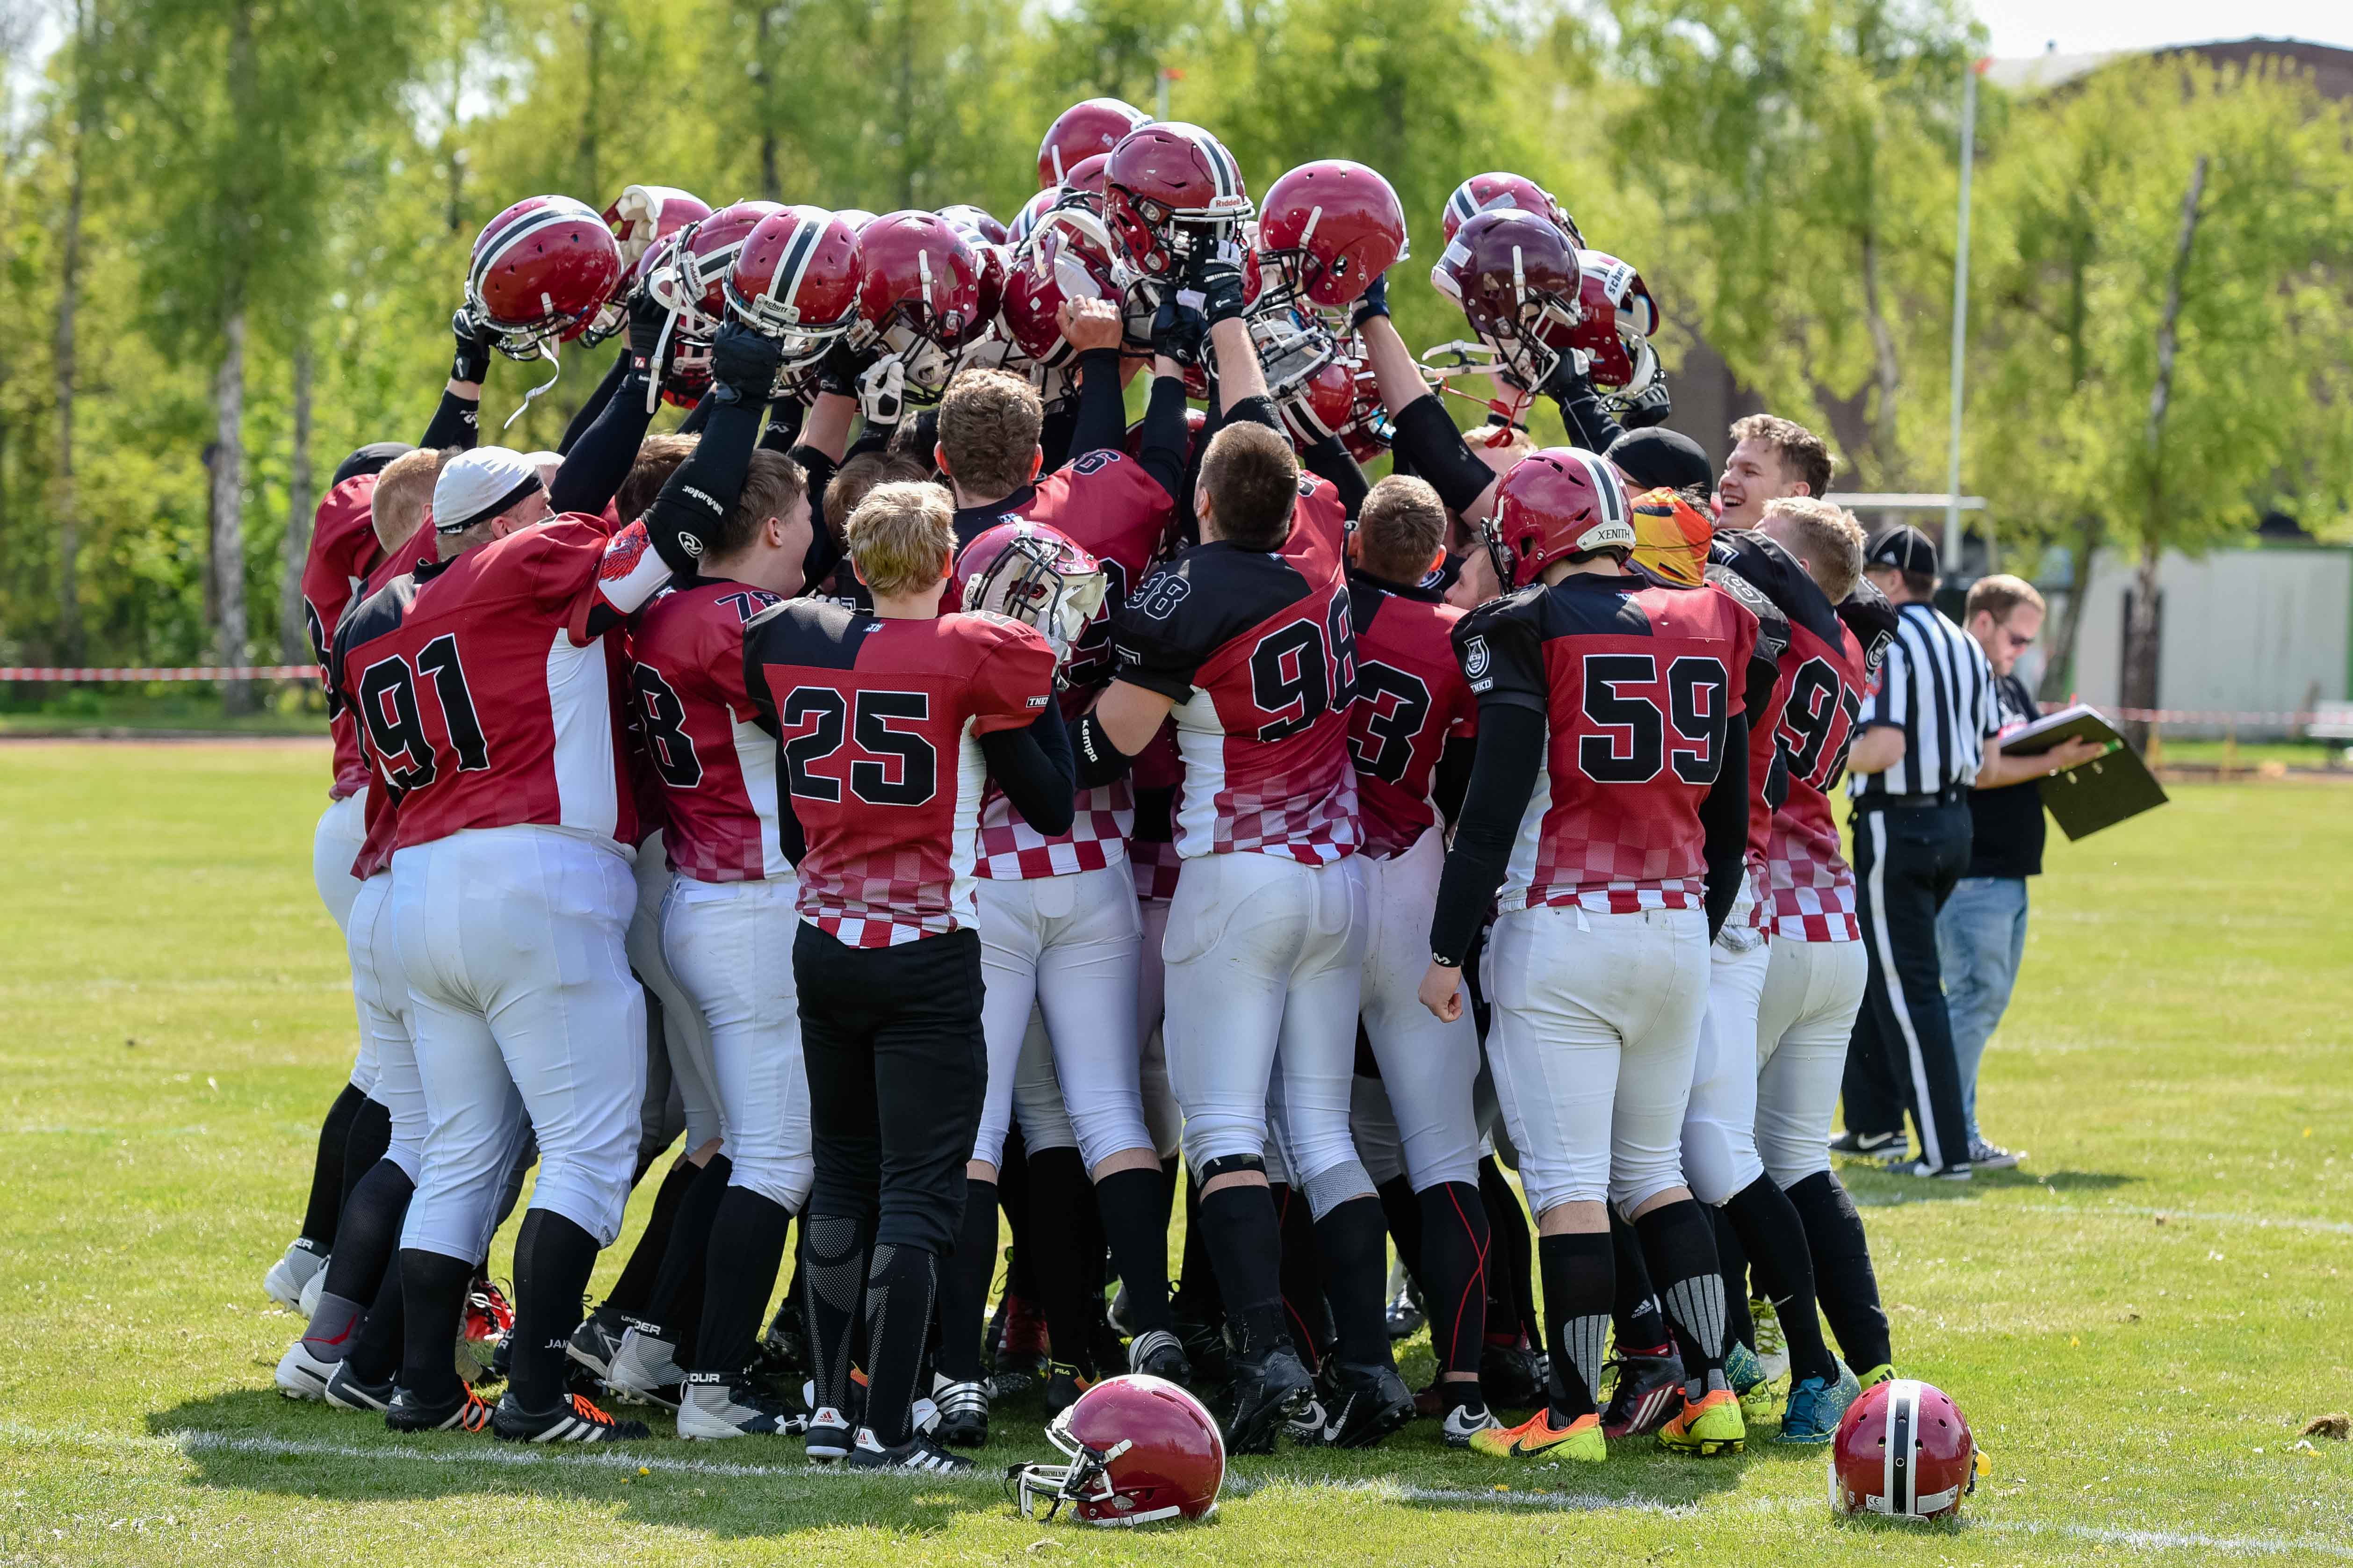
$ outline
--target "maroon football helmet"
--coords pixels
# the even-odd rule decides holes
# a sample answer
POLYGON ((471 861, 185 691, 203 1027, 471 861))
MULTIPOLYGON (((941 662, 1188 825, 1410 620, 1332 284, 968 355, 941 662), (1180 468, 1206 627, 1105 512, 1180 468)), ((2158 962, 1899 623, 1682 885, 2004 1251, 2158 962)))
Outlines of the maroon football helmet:
POLYGON ((1150 124, 1130 132, 1113 149, 1106 169, 1103 213, 1114 245, 1114 256, 1144 278, 1157 280, 1174 276, 1199 245, 1238 238, 1238 227, 1254 214, 1237 161, 1215 136, 1198 126, 1175 122, 1150 124))
POLYGON ((1017 253, 1007 276, 1000 318, 1006 334, 1024 359, 1042 368, 1060 368, 1075 358, 1059 326, 1059 311, 1065 302, 1084 298, 1117 300, 1119 296, 1107 264, 1086 251, 1067 230, 1049 228, 1017 253))
POLYGON ((969 204, 955 204, 937 209, 940 216, 959 228, 976 234, 989 244, 1007 244, 1009 237, 1007 226, 981 207, 969 204))
POLYGON ((859 231, 861 268, 858 319, 849 334, 853 348, 876 347, 900 357, 909 395, 934 400, 957 368, 960 355, 987 332, 991 319, 982 312, 984 260, 969 240, 952 225, 934 213, 905 209, 877 217, 859 231))
POLYGON ((1354 366, 1336 356, 1321 366, 1278 408, 1295 446, 1303 450, 1345 429, 1353 416, 1355 401, 1354 366))
POLYGON ((798 205, 763 218, 745 238, 723 283, 727 308, 733 318, 780 342, 786 354, 782 369, 786 376, 819 360, 855 322, 861 273, 859 237, 840 217, 818 207, 798 205))
POLYGON ((712 208, 698 197, 677 187, 631 185, 603 214, 619 247, 625 267, 633 269, 652 244, 711 216, 712 208))
POLYGON ((1066 183, 1068 173, 1087 156, 1109 153, 1126 133, 1151 122, 1151 116, 1117 98, 1094 98, 1079 102, 1058 116, 1041 141, 1038 162, 1039 187, 1048 189, 1066 183))
POLYGON ((1502 477, 1493 511, 1482 528, 1499 578, 1513 590, 1535 582, 1547 565, 1571 556, 1609 550, 1629 558, 1637 543, 1623 482, 1614 467, 1600 455, 1574 447, 1548 448, 1523 458, 1502 477))
POLYGON ((1449 197, 1442 215, 1443 238, 1451 243, 1460 228, 1477 213, 1499 208, 1529 211, 1548 220, 1568 236, 1573 246, 1582 248, 1585 243, 1573 217, 1557 203, 1556 199, 1532 181, 1514 174, 1497 172, 1474 175, 1461 183, 1449 197))
POLYGON ((1018 519, 999 524, 979 534, 957 554, 954 575, 961 588, 963 610, 993 612, 1029 624, 1043 634, 1060 660, 1065 658, 1103 604, 1108 583, 1102 563, 1060 531, 1044 524, 1018 519))
POLYGON ((1213 1512, 1227 1465, 1222 1438, 1213 1418, 1198 1399, 1175 1383, 1145 1374, 1126 1374, 1096 1383, 1050 1424, 1046 1436, 1071 1463, 1024 1466, 1016 1472, 1020 1510, 1033 1516, 1042 1502, 1047 1518, 1068 1503, 1082 1521, 1104 1526, 1132 1525, 1172 1519, 1199 1520, 1213 1512))
POLYGON ((1939 1389, 1917 1380, 1891 1379, 1866 1389, 1845 1412, 1833 1440, 1829 1469, 1831 1505, 1838 1511, 1926 1520, 1955 1514, 1974 1489, 1982 1461, 1970 1429, 1953 1401, 1939 1389))
POLYGON ((619 248, 608 226, 595 210, 566 196, 528 196, 500 213, 481 230, 475 242, 466 288, 466 309, 491 334, 499 350, 514 359, 554 358, 557 345, 575 340, 593 344, 617 330, 626 319, 613 300, 624 274, 619 248))
POLYGON ((639 262, 638 284, 669 314, 655 358, 663 366, 660 389, 672 402, 691 403, 698 399, 710 385, 709 354, 712 343, 727 313, 726 279, 751 233, 763 220, 788 210, 776 203, 746 200, 729 206, 654 244, 639 262))
POLYGON ((1562 230, 1545 218, 1513 207, 1477 213, 1461 226, 1432 270, 1432 285, 1461 304, 1470 326, 1495 357, 1498 367, 1525 391, 1541 387, 1569 346, 1582 315, 1579 299, 1583 274, 1577 251, 1562 230))
POLYGON ((1659 377, 1659 364, 1649 341, 1660 322, 1655 302, 1638 271, 1630 263, 1602 252, 1580 249, 1580 305, 1584 318, 1570 334, 1570 344, 1587 356, 1588 378, 1607 397, 1626 399, 1639 395, 1659 377))
POLYGON ((865 209, 843 208, 835 210, 835 216, 850 225, 854 230, 862 231, 865 226, 874 221, 878 215, 865 209))
POLYGON ((1277 295, 1314 309, 1338 312, 1354 304, 1372 281, 1408 254, 1407 227, 1401 204, 1387 179, 1367 166, 1345 160, 1318 160, 1292 170, 1274 181, 1260 205, 1256 251, 1277 295))

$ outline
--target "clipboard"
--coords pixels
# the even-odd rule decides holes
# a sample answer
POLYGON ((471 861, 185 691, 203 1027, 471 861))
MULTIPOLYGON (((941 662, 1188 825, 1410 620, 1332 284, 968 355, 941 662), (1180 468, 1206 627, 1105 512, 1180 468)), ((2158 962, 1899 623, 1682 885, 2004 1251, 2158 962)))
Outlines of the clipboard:
POLYGON ((2088 762, 2037 781, 2041 800, 2072 842, 2167 802, 2169 799, 2140 758, 2108 720, 2090 705, 2077 704, 2003 734, 1999 739, 2005 755, 2033 756, 2046 753, 2065 739, 2081 738, 2102 743, 2107 750, 2088 762))

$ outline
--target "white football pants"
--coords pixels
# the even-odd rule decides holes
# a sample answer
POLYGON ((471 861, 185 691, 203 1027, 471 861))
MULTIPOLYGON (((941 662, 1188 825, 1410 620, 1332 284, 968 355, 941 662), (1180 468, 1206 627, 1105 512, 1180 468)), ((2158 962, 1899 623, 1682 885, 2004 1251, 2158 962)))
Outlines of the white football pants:
POLYGON ((1711 947, 1705 1012, 1700 1029, 1682 1137, 1683 1172, 1694 1195, 1704 1203, 1721 1204, 1764 1174, 1757 1146, 1757 1011, 1774 943, 1767 942, 1743 952, 1711 947))
MULTIPOLYGON (((690 1152, 714 1139, 725 1139, 727 1126, 716 1080, 711 1036, 701 1009, 674 975, 664 949, 660 910, 674 876, 667 862, 661 832, 656 831, 643 840, 632 865, 637 897, 627 929, 627 953, 629 965, 659 1002, 662 1037, 670 1058, 673 1078, 686 1113, 686 1150, 690 1152)), ((732 1147, 722 1150, 733 1160, 732 1147)))
MULTIPOLYGON (((329 801, 313 832, 313 882, 326 908, 348 940, 352 908, 362 885, 351 870, 364 842, 364 815, 368 790, 364 787, 351 796, 329 801)), ((378 1070, 367 1020, 361 1018, 358 1047, 350 1078, 351 1084, 365 1095, 372 1090, 378 1070)))
POLYGON ((1777 938, 1767 945, 1771 957, 1757 1006, 1757 1079, 1754 1139, 1764 1169, 1784 1190, 1831 1166, 1828 1145, 1849 1044, 1863 996, 1869 969, 1864 942, 1804 942, 1777 938))
POLYGON ((1452 1024, 1439 1022, 1418 999, 1419 983, 1429 963, 1429 932, 1444 859, 1444 842, 1435 825, 1404 853, 1388 861, 1358 856, 1367 895, 1368 927, 1362 968, 1361 1018, 1392 1112, 1406 1171, 1417 1192, 1447 1182, 1477 1183, 1478 1139, 1472 1094, 1480 1065, 1480 1048, 1469 1008, 1452 1024))
POLYGON ((375 1063, 376 1074, 367 1097, 386 1109, 391 1130, 385 1158, 392 1160, 414 1184, 418 1180, 428 1120, 413 1038, 413 1009, 390 910, 392 876, 387 870, 357 885, 357 894, 349 911, 346 938, 364 1051, 375 1063))

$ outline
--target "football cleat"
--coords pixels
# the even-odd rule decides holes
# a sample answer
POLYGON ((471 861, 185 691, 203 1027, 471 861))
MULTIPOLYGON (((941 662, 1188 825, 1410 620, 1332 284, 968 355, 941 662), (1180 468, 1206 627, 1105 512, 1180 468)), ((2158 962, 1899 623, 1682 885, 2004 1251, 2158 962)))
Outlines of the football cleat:
POLYGON ((941 1474, 955 1474, 973 1470, 974 1460, 946 1451, 931 1438, 919 1433, 900 1445, 886 1446, 879 1443, 870 1428, 860 1427, 847 1457, 850 1467, 859 1469, 892 1470, 941 1474))
POLYGON ((311 1275, 302 1287, 297 1308, 301 1315, 306 1319, 315 1316, 319 1301, 323 1294, 327 1272, 326 1265, 330 1260, 322 1258, 321 1267, 311 1275))
POLYGON ((617 1420, 584 1396, 574 1394, 547 1412, 536 1414, 525 1412, 511 1390, 499 1403, 491 1421, 495 1436, 508 1441, 539 1443, 602 1443, 644 1439, 651 1435, 644 1423, 634 1420, 617 1420))
POLYGON ((262 1286, 266 1295, 288 1310, 299 1310, 305 1287, 313 1277, 322 1277, 327 1259, 307 1238, 297 1238, 266 1272, 262 1286))
POLYGON ((1504 1425, 1482 1402, 1467 1404, 1458 1404, 1446 1411, 1440 1427, 1441 1436, 1447 1446, 1457 1448, 1470 1447, 1478 1433, 1501 1429, 1504 1425))
POLYGON ((658 1404, 674 1411, 680 1406, 680 1390, 685 1374, 675 1360, 675 1345, 651 1325, 631 1325, 607 1368, 605 1383, 617 1400, 658 1404))
POLYGON ((299 1400, 321 1400, 324 1398, 328 1383, 340 1363, 322 1361, 310 1353, 305 1340, 298 1339, 285 1353, 277 1366, 274 1376, 277 1388, 285 1398, 299 1400))
POLYGON ((1050 1420, 1078 1402, 1079 1397, 1097 1381, 1071 1363, 1055 1361, 1050 1364, 1045 1389, 1045 1404, 1050 1420))
POLYGON ((1858 1380, 1862 1388, 1867 1389, 1884 1382, 1892 1381, 1896 1374, 1892 1363, 1881 1363, 1860 1374, 1858 1380))
POLYGON ((829 1462, 846 1459, 851 1451, 853 1435, 849 1421, 841 1411, 830 1406, 818 1407, 809 1417, 804 1436, 806 1456, 813 1461, 829 1462))
POLYGON ((717 1440, 751 1436, 793 1436, 807 1430, 807 1419, 744 1376, 731 1381, 715 1372, 689 1373, 685 1381, 676 1425, 679 1438, 691 1440, 717 1440))
POLYGON ((1491 1457, 1565 1459, 1599 1464, 1607 1460, 1607 1445, 1598 1414, 1582 1414, 1564 1425, 1556 1425, 1549 1406, 1544 1406, 1517 1426, 1506 1427, 1500 1425, 1470 1436, 1466 1444, 1472 1451, 1491 1457))
POLYGON ((1314 1395, 1314 1384, 1294 1351, 1280 1342, 1252 1355, 1236 1355, 1231 1358, 1231 1388, 1223 1426, 1229 1453, 1271 1453, 1276 1430, 1289 1417, 1300 1413, 1314 1395))
POLYGON ((1915 1159, 1907 1154, 1900 1154, 1881 1164, 1881 1169, 1887 1174, 1918 1179, 1951 1181, 1967 1181, 1972 1179, 1972 1168, 1967 1161, 1941 1166, 1932 1165, 1924 1159, 1915 1159))
POLYGON ((1849 1129, 1831 1139, 1828 1146, 1831 1152, 1875 1159, 1883 1158, 1893 1152, 1898 1152, 1903 1135, 1899 1132, 1861 1132, 1849 1129))
POLYGON ((936 1376, 932 1398, 938 1410, 938 1423, 933 1434, 936 1441, 951 1446, 977 1447, 987 1443, 990 1401, 987 1383, 978 1381, 953 1382, 936 1376))
POLYGON ((1127 1346, 1127 1362, 1130 1372, 1155 1376, 1181 1384, 1189 1383, 1194 1373, 1183 1345, 1175 1333, 1166 1329, 1148 1329, 1136 1335, 1127 1346))
POLYGON ((1320 1391, 1283 1421, 1283 1435, 1295 1444, 1306 1446, 1320 1446, 1327 1414, 1320 1391))
POLYGON ((1219 1325, 1179 1318, 1175 1331, 1197 1378, 1200 1383, 1215 1384, 1229 1381, 1230 1374, 1229 1358, 1222 1330, 1219 1325))
POLYGON ((370 1383, 357 1375, 348 1359, 336 1364, 323 1390, 322 1396, 326 1404, 336 1408, 381 1414, 386 1412, 396 1392, 395 1380, 388 1378, 380 1383, 370 1383))
POLYGON ((1386 1331, 1392 1341, 1407 1339, 1422 1329, 1427 1323, 1426 1314, 1414 1298, 1409 1283, 1385 1307, 1386 1331))
POLYGON ((1741 1405, 1746 1422, 1770 1421, 1778 1405, 1767 1371, 1754 1351, 1736 1339, 1727 1345, 1724 1366, 1726 1379, 1741 1405))
POLYGON ((1416 1414, 1411 1392, 1393 1367, 1340 1362, 1335 1357, 1331 1364, 1331 1387, 1320 1439, 1324 1446, 1344 1448, 1368 1448, 1409 1422, 1416 1414))
POLYGON ((605 1378, 613 1357, 617 1354, 631 1321, 611 1306, 599 1306, 585 1319, 572 1335, 567 1347, 567 1357, 574 1362, 589 1370, 600 1382, 605 1378))
POLYGON ((1651 1435, 1666 1423, 1679 1409, 1684 1397, 1684 1372, 1679 1355, 1671 1351, 1664 1356, 1632 1354, 1619 1357, 1616 1387, 1601 1417, 1601 1428, 1605 1438, 1615 1439, 1651 1435))
POLYGON ((1500 1343, 1491 1340, 1482 1346, 1479 1369, 1480 1382, 1493 1404, 1509 1409, 1530 1408, 1546 1403, 1548 1371, 1545 1356, 1525 1340, 1500 1343))
POLYGON ((384 1410, 385 1426, 395 1432, 419 1432, 450 1430, 481 1432, 491 1425, 493 1408, 461 1383, 459 1394, 452 1401, 436 1404, 420 1401, 404 1388, 396 1389, 384 1410))
POLYGON ((1689 1402, 1658 1431, 1660 1444, 1674 1451, 1702 1456, 1741 1452, 1745 1446, 1746 1430, 1739 1400, 1729 1389, 1714 1389, 1695 1403, 1689 1402))
POLYGON ((1049 1339, 1042 1312, 1034 1303, 1008 1293, 1001 1304, 1002 1334, 995 1339, 992 1389, 998 1397, 1023 1391, 1049 1375, 1049 1339))
POLYGON ((797 1315, 787 1308, 780 1312, 754 1347, 754 1373, 773 1378, 780 1388, 790 1388, 807 1376, 809 1370, 806 1333, 797 1315))
POLYGON ((1829 1443, 1835 1435, 1846 1409, 1862 1394, 1862 1385, 1852 1372, 1841 1363, 1839 1379, 1834 1384, 1816 1375, 1799 1380, 1791 1389, 1775 1441, 1783 1444, 1809 1446, 1829 1443))

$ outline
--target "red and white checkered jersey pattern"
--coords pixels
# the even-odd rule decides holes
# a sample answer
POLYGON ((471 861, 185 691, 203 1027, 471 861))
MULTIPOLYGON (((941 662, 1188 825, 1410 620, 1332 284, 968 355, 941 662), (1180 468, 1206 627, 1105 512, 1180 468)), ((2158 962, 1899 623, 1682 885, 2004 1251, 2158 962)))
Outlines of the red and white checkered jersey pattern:
POLYGON ((1646 577, 1577 574, 1547 589, 1539 584, 1478 608, 1457 625, 1453 641, 1464 673, 1482 705, 1515 705, 1545 714, 1547 750, 1507 865, 1498 911, 1555 904, 1612 913, 1704 906, 1704 833, 1698 812, 1720 772, 1729 718, 1743 710, 1743 672, 1757 638, 1757 619, 1732 596, 1712 586, 1681 588, 1646 577))
POLYGON ((696 577, 659 596, 638 617, 629 641, 633 737, 643 748, 644 772, 655 780, 663 803, 664 847, 670 865, 680 874, 702 882, 727 883, 789 876, 792 869, 780 844, 776 743, 754 720, 754 705, 744 684, 744 628, 779 596, 736 581, 696 577))
POLYGON ((327 690, 334 766, 330 799, 346 799, 369 782, 369 768, 361 752, 353 715, 335 696, 327 666, 334 632, 350 606, 364 596, 362 587, 385 556, 373 529, 372 503, 377 474, 356 475, 330 490, 318 504, 301 585, 308 634, 327 690))
POLYGON ((1168 901, 1174 896, 1183 860, 1173 841, 1131 839, 1125 847, 1138 897, 1142 901, 1168 901))
POLYGON ((1124 857, 1125 842, 1134 817, 1128 782, 1123 779, 1078 793, 1071 832, 1052 837, 1039 833, 1015 812, 1005 796, 992 786, 984 804, 980 826, 980 850, 975 874, 995 880, 1016 880, 1062 875, 1110 866, 1124 857))
POLYGON ((1788 777, 1788 795, 1774 816, 1767 851, 1772 929, 1775 935, 1799 941, 1852 941, 1860 938, 1853 874, 1845 858, 1829 793, 1837 786, 1867 686, 1866 656, 1853 631, 1835 620, 1827 628, 1810 627, 1801 619, 1793 622, 1791 689, 1777 732, 1788 777))
POLYGON ((1361 829, 1366 853, 1385 861, 1411 848, 1437 820, 1430 798, 1433 775, 1449 739, 1476 734, 1476 705, 1451 647, 1451 631, 1463 612, 1445 603, 1435 590, 1406 588, 1352 572, 1350 599, 1356 650, 1356 694, 1350 717, 1349 743, 1357 776, 1361 829))
POLYGON ((800 916, 849 946, 893 946, 977 926, 974 865, 986 766, 979 736, 1032 724, 1052 700, 1054 652, 1034 629, 993 614, 948 614, 931 620, 883 620, 825 602, 786 600, 755 616, 744 635, 745 682, 764 728, 779 739, 783 781, 807 846, 797 868, 800 916))

